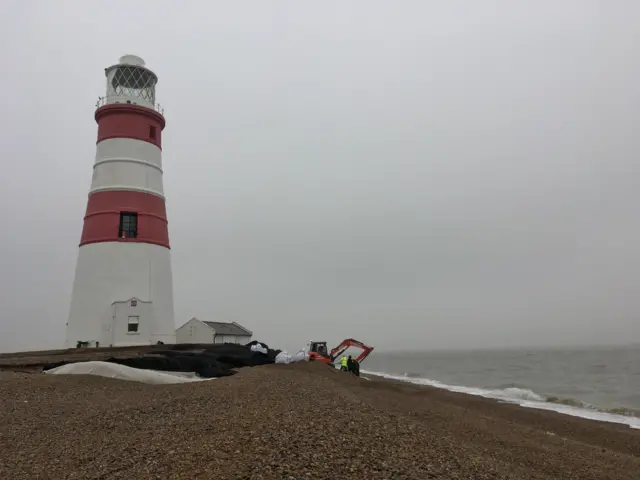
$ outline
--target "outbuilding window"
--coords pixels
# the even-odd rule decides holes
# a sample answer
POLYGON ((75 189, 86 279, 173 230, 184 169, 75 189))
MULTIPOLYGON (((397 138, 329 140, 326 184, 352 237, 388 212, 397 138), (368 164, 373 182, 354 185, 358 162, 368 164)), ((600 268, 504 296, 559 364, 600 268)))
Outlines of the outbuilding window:
POLYGON ((139 316, 129 316, 128 319, 128 333, 136 333, 138 332, 139 322, 139 316))

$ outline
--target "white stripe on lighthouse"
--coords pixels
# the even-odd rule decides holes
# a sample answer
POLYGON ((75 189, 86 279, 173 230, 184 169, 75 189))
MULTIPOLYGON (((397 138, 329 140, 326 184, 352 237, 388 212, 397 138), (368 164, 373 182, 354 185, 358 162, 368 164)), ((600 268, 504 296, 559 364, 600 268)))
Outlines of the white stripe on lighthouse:
POLYGON ((160 148, 154 144, 141 140, 126 138, 112 138, 101 141, 97 144, 96 155, 96 163, 104 159, 111 158, 134 158, 147 161, 162 168, 162 153, 160 148))
POLYGON ((161 150, 155 145, 144 141, 125 138, 115 138, 98 142, 92 183, 90 193, 108 190, 130 190, 147 192, 164 197, 161 150))
POLYGON ((80 247, 76 269, 70 313, 67 326, 66 348, 75 347, 78 340, 100 342, 100 346, 144 344, 154 343, 159 340, 168 343, 175 343, 175 334, 171 258, 170 250, 165 247, 143 243, 128 243, 109 242, 85 245, 80 247), (140 335, 116 335, 113 324, 113 301, 127 301, 131 297, 152 302, 154 315, 141 318, 140 335))

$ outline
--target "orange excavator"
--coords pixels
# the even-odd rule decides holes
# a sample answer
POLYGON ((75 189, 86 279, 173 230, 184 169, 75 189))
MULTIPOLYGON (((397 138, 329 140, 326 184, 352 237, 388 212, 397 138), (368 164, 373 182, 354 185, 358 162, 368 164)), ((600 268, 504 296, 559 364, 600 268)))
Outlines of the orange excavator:
POLYGON ((327 347, 327 342, 315 342, 313 341, 309 343, 309 361, 318 361, 322 363, 331 364, 350 347, 354 347, 362 349, 362 353, 354 359, 360 364, 374 349, 374 347, 370 347, 359 341, 351 338, 343 340, 337 347, 328 352, 327 347))

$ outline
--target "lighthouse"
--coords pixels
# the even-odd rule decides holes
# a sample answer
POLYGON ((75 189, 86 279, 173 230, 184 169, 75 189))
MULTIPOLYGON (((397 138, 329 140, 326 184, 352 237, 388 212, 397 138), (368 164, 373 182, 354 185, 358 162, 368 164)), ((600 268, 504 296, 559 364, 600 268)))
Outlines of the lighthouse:
POLYGON ((163 112, 156 102, 157 75, 147 67, 141 57, 125 54, 116 64, 106 68, 106 95, 97 101, 95 115, 98 128, 95 160, 80 243, 66 334, 66 346, 115 346, 175 343, 172 268, 163 182, 162 155, 162 133, 166 123, 163 112))

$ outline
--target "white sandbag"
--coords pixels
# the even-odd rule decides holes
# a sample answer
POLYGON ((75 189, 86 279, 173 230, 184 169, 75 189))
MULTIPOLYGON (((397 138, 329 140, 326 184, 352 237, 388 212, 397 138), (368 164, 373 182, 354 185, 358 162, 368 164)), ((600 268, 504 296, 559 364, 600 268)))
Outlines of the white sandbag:
POLYGON ((124 380, 135 381, 150 384, 169 384, 184 383, 207 380, 209 379, 199 377, 195 373, 181 372, 163 372, 152 370, 140 369, 108 362, 98 361, 90 361, 86 362, 71 363, 64 365, 45 371, 46 374, 70 374, 93 375, 124 380))
POLYGON ((304 349, 302 349, 292 356, 291 362, 305 361, 309 360, 308 350, 304 349))
POLYGON ((256 344, 252 345, 251 345, 250 349, 252 350, 250 351, 256 351, 262 353, 266 355, 268 352, 267 348, 265 348, 265 346, 259 343, 256 344))
POLYGON ((283 351, 278 354, 275 359, 275 363, 278 364, 287 364, 291 363, 291 360, 292 356, 288 354, 289 353, 283 351))
POLYGON ((278 363, 287 364, 301 361, 305 361, 309 359, 308 355, 308 351, 306 349, 302 349, 295 354, 291 355, 283 351, 278 354, 275 359, 275 363, 278 364, 278 363))

